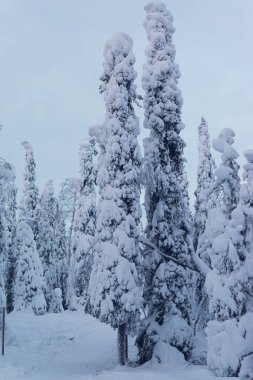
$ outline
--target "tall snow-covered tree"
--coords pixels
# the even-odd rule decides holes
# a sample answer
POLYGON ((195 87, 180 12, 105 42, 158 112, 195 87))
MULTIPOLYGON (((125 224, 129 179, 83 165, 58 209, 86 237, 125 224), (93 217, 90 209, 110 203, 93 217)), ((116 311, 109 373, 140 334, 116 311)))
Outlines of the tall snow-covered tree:
POLYGON ((20 219, 17 226, 15 245, 18 254, 17 264, 15 270, 14 293, 14 310, 19 311, 23 311, 26 309, 32 309, 36 315, 44 314, 46 310, 46 303, 43 291, 44 285, 43 270, 39 256, 37 252, 36 245, 32 231, 28 224, 20 219))
POLYGON ((202 117, 201 123, 199 127, 198 126, 199 144, 198 150, 199 156, 199 161, 197 173, 197 188, 195 192, 195 198, 196 196, 195 204, 194 227, 194 234, 193 243, 196 251, 198 243, 199 237, 204 233, 205 226, 209 211, 213 205, 211 192, 213 188, 214 184, 214 175, 215 165, 214 160, 212 156, 211 150, 210 139, 208 129, 208 125, 205 119, 202 117))
POLYGON ((38 201, 38 189, 36 185, 36 164, 34 159, 34 155, 32 147, 29 142, 25 141, 22 144, 25 149, 25 163, 23 181, 23 194, 21 199, 20 208, 20 219, 24 220, 28 223, 31 228, 36 240, 37 232, 36 209, 38 201))
POLYGON ((58 198, 58 203, 59 211, 62 216, 62 221, 64 221, 65 227, 65 235, 66 257, 66 261, 68 269, 67 271, 66 288, 66 292, 65 296, 63 290, 64 302, 66 303, 65 307, 69 307, 71 309, 75 309, 75 305, 73 305, 73 287, 72 264, 73 259, 72 257, 73 251, 72 249, 73 233, 75 214, 76 204, 79 187, 79 182, 77 178, 70 177, 72 178, 66 178, 62 184, 60 192, 58 198))
POLYGON ((8 312, 12 311, 13 307, 13 296, 14 274, 14 270, 16 263, 17 257, 14 246, 16 230, 16 217, 17 207, 16 198, 17 190, 15 182, 15 177, 14 170, 11 165, 9 165, 10 171, 9 184, 7 190, 6 216, 7 229, 8 235, 8 254, 7 269, 6 282, 7 310, 8 312))
POLYGON ((55 250, 56 246, 55 237, 55 219, 57 207, 56 200, 54 194, 53 184, 50 179, 46 184, 41 197, 37 211, 38 229, 38 233, 37 242, 38 252, 41 260, 44 273, 45 281, 45 295, 49 310, 51 306, 52 293, 54 288, 58 287, 57 283, 56 260, 56 254, 55 250))
MULTIPOLYGON (((66 229, 65 222, 62 211, 57 200, 54 231, 55 255, 54 269, 56 273, 56 283, 57 289, 61 288, 61 294, 63 302, 64 307, 67 308, 67 288, 68 266, 68 255, 67 248, 66 229)), ((60 292, 58 291, 54 294, 59 294, 60 292)), ((55 313, 54 307, 52 308, 55 313)), ((57 310, 61 310, 58 307, 57 310)))
POLYGON ((239 199, 240 180, 238 174, 239 166, 236 161, 238 154, 232 146, 235 134, 231 129, 224 129, 214 143, 215 149, 222 153, 220 166, 215 171, 216 180, 214 189, 219 196, 219 206, 210 211, 204 235, 211 264, 211 268, 206 278, 206 287, 209 298, 209 310, 211 319, 207 327, 208 349, 207 362, 209 367, 219 376, 237 376, 240 366, 241 359, 240 350, 244 339, 240 332, 247 308, 247 298, 249 278, 248 264, 249 256, 244 242, 245 228, 245 219, 239 199))
POLYGON ((174 32, 173 17, 162 2, 151 2, 145 8, 147 14, 144 25, 149 43, 145 51, 146 55, 146 62, 144 66, 142 81, 144 92, 144 107, 145 113, 144 126, 150 130, 150 137, 145 140, 145 161, 144 168, 146 180, 146 187, 145 204, 147 219, 146 235, 148 239, 157 249, 152 250, 146 249, 144 261, 145 275, 144 297, 147 310, 147 318, 142 321, 142 325, 137 341, 139 352, 139 362, 143 363, 152 358, 154 351, 155 356, 159 357, 159 346, 168 351, 171 344, 188 356, 192 345, 192 329, 190 325, 189 288, 189 272, 182 266, 176 264, 170 260, 169 256, 179 260, 182 264, 189 259, 190 226, 188 222, 190 220, 185 193, 186 189, 184 177, 184 163, 183 152, 185 145, 180 133, 184 126, 181 120, 182 97, 177 85, 180 74, 178 66, 175 62, 175 48, 172 42, 172 36, 174 32))
POLYGON ((142 297, 141 281, 139 271, 141 257, 138 245, 139 226, 141 213, 139 200, 140 194, 140 168, 141 160, 137 137, 139 130, 138 120, 135 114, 133 103, 137 100, 135 81, 136 75, 133 67, 135 60, 132 50, 132 40, 128 35, 121 33, 116 35, 106 43, 104 51, 104 72, 101 78, 102 83, 100 89, 104 96, 106 111, 104 126, 96 130, 97 137, 101 147, 99 160, 97 182, 99 189, 99 199, 95 237, 96 243, 94 262, 91 274, 88 292, 89 296, 89 309, 91 313, 102 321, 109 324, 114 328, 118 328, 118 343, 119 363, 123 365, 127 359, 127 342, 126 333, 136 328, 142 297))
POLYGON ((77 196, 75 215, 73 223, 73 231, 74 229, 72 245, 73 253, 71 265, 73 293, 72 307, 74 307, 75 300, 82 304, 86 301, 89 281, 93 260, 94 240, 96 216, 96 195, 95 191, 96 173, 96 169, 94 163, 94 157, 96 153, 95 144, 95 140, 91 139, 90 141, 85 141, 81 143, 79 151, 80 164, 79 175, 79 190, 77 196))
POLYGON ((59 206, 58 201, 54 195, 53 181, 49 180, 46 184, 38 206, 36 216, 38 223, 38 231, 37 242, 38 252, 41 259, 45 280, 45 295, 49 310, 53 311, 53 303, 51 303, 53 295, 53 290, 56 288, 60 288, 62 292, 64 304, 66 307, 67 279, 67 252, 65 230, 65 224, 62 210, 59 206))
POLYGON ((15 198, 16 194, 14 169, 13 166, 3 159, 0 159, 0 289, 0 303, 4 304, 9 311, 9 305, 11 301, 12 297, 11 297, 13 285, 13 276, 9 277, 10 271, 10 261, 13 257, 13 241, 15 230, 15 223, 16 205, 15 198))

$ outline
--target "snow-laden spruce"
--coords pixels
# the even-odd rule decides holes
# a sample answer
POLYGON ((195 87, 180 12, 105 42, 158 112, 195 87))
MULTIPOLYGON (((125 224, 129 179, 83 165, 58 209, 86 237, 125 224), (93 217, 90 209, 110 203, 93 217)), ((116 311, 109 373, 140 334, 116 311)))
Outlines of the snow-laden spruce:
POLYGON ((12 270, 13 268, 12 263, 14 262, 13 257, 13 242, 15 231, 16 198, 15 177, 14 170, 11 164, 3 159, 0 159, 0 306, 7 306, 8 311, 12 308, 13 294, 13 275, 12 270))
POLYGON ((17 223, 17 227, 15 243, 15 248, 18 253, 18 257, 15 270, 14 291, 14 310, 19 311, 23 311, 27 309, 33 310, 36 315, 44 314, 46 310, 46 303, 43 291, 44 287, 44 283, 43 270, 39 256, 37 252, 36 245, 32 231, 28 224, 21 220, 17 223))
POLYGON ((96 154, 95 143, 94 139, 81 142, 79 153, 80 162, 79 175, 79 187, 77 196, 73 226, 72 252, 71 263, 71 271, 70 276, 72 276, 71 286, 73 287, 71 300, 69 300, 70 306, 71 308, 75 308, 75 300, 82 305, 86 302, 89 281, 93 260, 94 240, 96 216, 96 196, 95 192, 96 172, 94 161, 94 157, 96 154))
POLYGON ((194 225, 194 237, 193 241, 195 250, 197 248, 199 238, 204 231, 208 213, 212 206, 212 196, 211 191, 214 185, 214 173, 215 165, 214 160, 212 156, 211 150, 210 139, 208 129, 208 125, 205 119, 202 118, 200 126, 198 127, 199 143, 198 149, 199 159, 197 174, 197 188, 195 192, 195 196, 196 198, 194 208, 195 206, 194 225))
POLYGON ((37 210, 38 228, 37 246, 39 255, 41 259, 45 280, 45 295, 49 310, 54 311, 51 303, 53 294, 53 288, 61 288, 64 294, 65 293, 66 271, 66 254, 64 221, 56 199, 54 195, 53 181, 49 180, 46 185, 41 197, 37 210))
POLYGON ((36 209, 38 202, 38 189, 36 185, 36 164, 34 159, 34 155, 32 147, 29 142, 25 141, 22 144, 25 150, 25 162, 23 178, 23 192, 20 205, 20 213, 19 218, 26 221, 31 228, 36 239, 37 233, 37 228, 36 209))
POLYGON ((160 250, 154 250, 146 249, 144 262, 145 274, 145 284, 144 295, 148 316, 143 322, 137 341, 139 352, 139 358, 140 364, 152 358, 155 345, 161 341, 174 346, 188 356, 192 346, 192 329, 190 325, 191 313, 190 303, 193 288, 188 271, 184 267, 184 262, 188 261, 189 254, 190 228, 189 222, 190 218, 185 193, 186 189, 184 177, 184 163, 183 152, 185 144, 179 134, 184 127, 181 118, 181 109, 183 101, 178 86, 178 81, 180 74, 178 66, 175 62, 175 48, 172 42, 172 36, 174 32, 173 17, 162 2, 152 2, 145 7, 147 15, 144 23, 149 43, 145 51, 146 61, 143 70, 142 82, 144 91, 144 109, 145 113, 144 126, 150 130, 150 137, 144 140, 145 158, 144 168, 146 184, 145 204, 147 219, 146 235, 150 242, 160 250), (166 255, 182 261, 182 266, 177 265, 167 258, 166 255))
POLYGON ((106 113, 104 125, 93 130, 100 145, 100 152, 97 181, 99 189, 99 199, 95 237, 96 241, 94 263, 91 274, 89 286, 90 307, 92 314, 102 321, 118 329, 119 362, 124 365, 127 358, 126 347, 126 332, 134 330, 139 316, 139 311, 141 306, 142 292, 139 270, 141 258, 138 246, 139 225, 141 213, 139 200, 140 194, 140 168, 141 160, 137 137, 139 130, 138 120, 135 114, 133 104, 137 97, 134 82, 136 75, 133 67, 135 60, 132 50, 132 40, 128 35, 121 33, 116 35, 107 42, 104 51, 104 73, 101 78, 102 83, 100 89, 104 96, 106 113))
MULTIPOLYGON (((221 207, 214 208, 209 214, 205 234, 205 240, 210 242, 208 249, 211 265, 211 269, 206 278, 206 287, 209 298, 209 308, 211 320, 206 329, 208 340, 208 349, 207 362, 209 367, 219 376, 237 376, 243 357, 243 350, 248 341, 247 320, 252 322, 252 273, 253 261, 245 240, 248 222, 246 217, 247 213, 245 208, 248 189, 246 183, 243 187, 239 203, 238 204, 240 183, 238 175, 238 165, 234 159, 239 155, 231 146, 234 135, 233 131, 226 129, 220 134, 219 139, 215 140, 214 145, 222 154, 222 163, 215 172, 217 186, 220 196, 221 207)), ((250 168, 246 164, 246 169, 250 168)), ((244 177, 247 178, 247 172, 244 177)))

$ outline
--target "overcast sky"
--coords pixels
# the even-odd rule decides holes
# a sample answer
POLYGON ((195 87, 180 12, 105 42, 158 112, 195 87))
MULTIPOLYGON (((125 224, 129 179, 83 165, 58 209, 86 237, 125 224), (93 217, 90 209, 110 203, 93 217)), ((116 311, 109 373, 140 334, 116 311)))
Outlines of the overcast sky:
MULTIPOLYGON (((133 38, 138 76, 137 83, 141 94, 140 81, 144 59, 144 49, 147 43, 143 22, 145 15, 143 8, 147 2, 142 0, 0 0, 0 122, 4 127, 0 137, 0 156, 11 162, 16 168, 17 181, 19 186, 22 178, 24 152, 20 142, 27 140, 33 145, 36 159, 38 184, 40 189, 48 178, 54 178, 57 189, 66 176, 76 176, 78 168, 78 148, 80 140, 87 136, 89 126, 103 122, 104 116, 104 106, 102 96, 98 93, 99 79, 102 72, 103 48, 107 39, 117 32, 126 32, 133 38)), ((197 129, 202 115, 208 120, 211 137, 215 139, 222 128, 229 127, 235 130, 237 136, 235 146, 240 154, 240 163, 244 162, 242 153, 245 148, 253 148, 253 47, 252 43, 253 29, 253 0, 165 0, 166 5, 173 15, 176 29, 174 38, 181 75, 179 86, 182 92, 184 103, 182 116, 186 127, 183 133, 187 146, 185 153, 190 184, 190 194, 194 191, 197 163, 197 129)))

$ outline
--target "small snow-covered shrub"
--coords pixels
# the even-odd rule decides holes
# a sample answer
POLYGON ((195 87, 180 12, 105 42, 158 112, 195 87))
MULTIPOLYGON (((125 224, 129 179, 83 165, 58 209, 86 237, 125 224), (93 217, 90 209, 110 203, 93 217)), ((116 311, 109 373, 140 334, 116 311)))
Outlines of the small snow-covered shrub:
POLYGON ((59 288, 55 288, 52 293, 51 308, 51 309, 54 313, 58 313, 63 311, 62 301, 62 290, 59 288))
POLYGON ((33 299, 32 309, 36 315, 41 315, 45 314, 47 307, 47 306, 44 294, 41 290, 33 299))
POLYGON ((153 351, 152 362, 155 363, 160 363, 165 364, 171 369, 176 368, 182 366, 184 366, 186 363, 184 356, 178 349, 164 342, 160 341, 155 344, 153 351))
POLYGON ((240 349, 243 344, 243 338, 239 330, 238 324, 236 319, 232 319, 223 322, 213 321, 208 322, 206 330, 208 341, 208 347, 207 362, 209 369, 213 370, 216 375, 221 377, 228 376, 237 376, 240 364, 240 349))

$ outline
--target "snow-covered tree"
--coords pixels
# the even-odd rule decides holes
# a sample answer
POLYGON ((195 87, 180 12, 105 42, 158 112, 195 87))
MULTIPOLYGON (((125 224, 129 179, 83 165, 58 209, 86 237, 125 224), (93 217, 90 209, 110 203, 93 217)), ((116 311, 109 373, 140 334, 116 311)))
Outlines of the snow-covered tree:
POLYGON ((54 233, 55 255, 55 259, 54 268, 56 275, 56 286, 61 289, 62 293, 62 298, 64 307, 67 308, 67 288, 68 266, 68 255, 67 248, 66 229, 65 222, 61 208, 60 209, 59 204, 57 201, 55 220, 54 233))
POLYGON ((9 310, 9 296, 12 292, 13 278, 12 276, 11 281, 9 284, 10 279, 9 274, 9 261, 12 257, 13 251, 13 239, 15 228, 15 216, 16 210, 15 197, 16 191, 14 182, 15 178, 14 170, 12 166, 8 162, 3 159, 0 159, 0 303, 6 306, 6 297, 8 302, 7 306, 9 310))
POLYGON ((77 196, 79 188, 79 182, 77 178, 70 177, 72 178, 66 178, 64 182, 62 183, 60 192, 58 198, 58 207, 65 225, 65 235, 66 257, 66 261, 68 269, 67 271, 66 292, 64 296, 64 301, 69 308, 71 309, 75 309, 75 305, 73 305, 73 287, 72 264, 73 259, 72 257, 73 251, 72 247, 75 213, 77 196))
POLYGON ((208 349, 207 362, 209 367, 219 376, 237 376, 240 368, 242 356, 241 348, 244 344, 246 334, 242 333, 245 318, 251 319, 247 314, 249 304, 252 304, 252 289, 253 271, 249 268, 253 267, 252 255, 247 251, 245 241, 245 232, 247 228, 247 224, 242 205, 242 197, 239 202, 239 196, 240 180, 238 176, 238 165, 235 160, 238 154, 232 146, 234 133, 231 129, 225 129, 214 142, 214 146, 221 154, 222 163, 215 172, 216 180, 214 189, 219 195, 220 206, 211 210, 206 226, 205 239, 211 263, 211 269, 206 278, 206 287, 209 298, 209 310, 211 319, 206 329, 208 340, 208 349))
POLYGON ((73 252, 71 264, 71 269, 73 292, 71 306, 73 309, 75 300, 82 304, 86 301, 89 281, 93 260, 94 238, 95 233, 96 211, 96 196, 95 191, 96 173, 96 169, 94 165, 94 157, 96 153, 95 144, 95 139, 82 142, 79 149, 80 167, 79 172, 80 176, 79 181, 79 190, 77 196, 75 215, 73 223, 73 238, 72 245, 73 252))
POLYGON ((20 205, 20 219, 24 220, 28 223, 31 228, 36 240, 37 232, 36 209, 38 201, 38 189, 36 185, 36 163, 35 163, 33 150, 29 142, 25 141, 21 144, 25 147, 25 163, 23 181, 23 193, 20 205))
POLYGON ((184 269, 184 263, 189 260, 189 245, 190 239, 189 210, 187 206, 186 185, 184 178, 184 163, 183 152, 185 145, 180 133, 184 126, 181 120, 182 97, 177 85, 180 74, 178 66, 175 62, 175 48, 172 42, 172 37, 174 30, 172 16, 163 3, 159 2, 152 2, 145 7, 147 14, 144 24, 149 43, 145 51, 146 55, 142 81, 145 93, 144 98, 144 107, 145 113, 144 126, 150 130, 150 137, 145 140, 145 161, 144 168, 146 180, 146 187, 145 204, 147 219, 146 235, 148 239, 157 249, 146 249, 144 258, 145 278, 144 296, 147 309, 147 318, 143 321, 137 341, 140 364, 152 358, 154 350, 161 344, 173 345, 188 356, 192 346, 192 329, 190 325, 190 292, 194 285, 189 283, 190 279, 188 270, 184 269), (179 260, 183 265, 176 265, 169 257, 179 260))
POLYGON ((45 280, 45 295, 49 310, 52 310, 51 302, 53 294, 53 289, 57 288, 61 288, 64 302, 64 306, 66 306, 67 266, 67 252, 65 230, 65 223, 61 208, 60 208, 57 200, 54 195, 53 180, 49 180, 46 184, 37 208, 37 211, 36 215, 38 223, 38 228, 37 245, 39 256, 40 256, 43 268, 45 280))
POLYGON ((57 287, 57 281, 56 260, 55 247, 56 249, 55 234, 55 219, 57 207, 56 198, 55 200, 54 193, 53 184, 50 179, 46 184, 41 197, 37 211, 38 226, 38 230, 37 245, 39 255, 41 260, 44 273, 45 281, 45 295, 49 309, 51 303, 52 293, 53 289, 57 287))
POLYGON ((195 204, 194 227, 194 234, 193 243, 196 251, 198 243, 199 238, 203 233, 205 229, 205 226, 209 211, 213 205, 211 192, 214 186, 214 175, 215 165, 214 160, 212 156, 211 150, 210 139, 208 129, 208 125, 205 119, 202 118, 200 126, 198 127, 199 143, 198 151, 199 155, 199 160, 197 174, 197 188, 195 192, 195 198, 196 196, 195 204))
POLYGON ((10 174, 11 172, 10 179, 7 190, 6 216, 6 220, 8 236, 8 252, 7 273, 6 282, 7 310, 8 312, 12 311, 13 307, 13 296, 14 274, 14 270, 16 263, 17 258, 14 245, 15 240, 16 226, 16 216, 17 208, 16 199, 17 189, 15 183, 15 178, 14 169, 10 165, 10 174))
POLYGON ((46 303, 43 291, 44 285, 43 271, 40 259, 36 249, 36 245, 32 231, 28 224, 20 219, 17 226, 15 245, 19 254, 15 271, 14 294, 14 310, 19 311, 23 311, 26 309, 32 309, 36 315, 44 314, 46 307, 46 303))
POLYGON ((219 135, 218 138, 213 140, 213 146, 215 150, 221 153, 221 162, 219 166, 215 171, 215 175, 216 179, 214 187, 214 191, 215 191, 219 200, 220 205, 226 214, 228 218, 229 218, 233 210, 237 205, 239 200, 240 184, 240 179, 238 175, 239 166, 236 160, 238 157, 238 152, 231 146, 234 142, 234 138, 235 134, 233 130, 229 128, 224 128, 219 135))
POLYGON ((116 35, 106 43, 104 51, 104 73, 101 78, 102 82, 100 89, 104 96, 106 111, 104 126, 96 129, 97 140, 101 149, 98 165, 97 183, 99 188, 99 199, 95 237, 96 243, 93 268, 91 274, 88 292, 89 296, 88 310, 101 321, 109 324, 114 328, 118 328, 118 339, 119 363, 124 365, 127 358, 127 347, 126 333, 135 329, 141 305, 142 293, 139 269, 141 258, 138 246, 139 225, 141 213, 139 200, 140 194, 140 152, 137 140, 139 132, 138 120, 135 114, 133 104, 137 99, 134 82, 136 75, 133 67, 135 60, 132 50, 132 40, 128 35, 121 33, 116 35))

